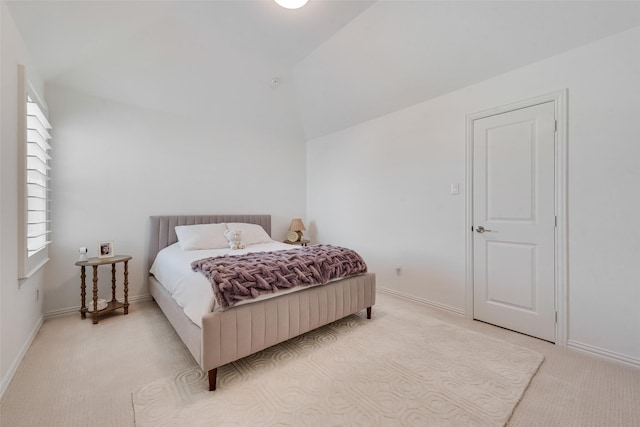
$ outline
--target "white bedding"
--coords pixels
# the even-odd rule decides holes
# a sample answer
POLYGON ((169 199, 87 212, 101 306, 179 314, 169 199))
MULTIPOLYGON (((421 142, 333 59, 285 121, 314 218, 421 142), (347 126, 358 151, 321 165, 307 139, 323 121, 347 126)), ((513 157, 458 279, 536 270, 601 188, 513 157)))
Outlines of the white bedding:
MULTIPOLYGON (((248 246, 244 249, 238 250, 233 250, 229 248, 222 249, 192 250, 184 251, 177 242, 163 249, 158 254, 149 272, 153 275, 183 309, 188 318, 201 327, 201 319, 204 314, 217 309, 217 303, 210 283, 204 275, 191 269, 191 263, 201 259, 228 254, 233 255, 239 255, 254 252, 262 252, 280 250, 288 250, 301 247, 274 241, 268 243, 261 243, 248 246)), ((273 293, 247 302, 253 302, 273 296, 273 293)))

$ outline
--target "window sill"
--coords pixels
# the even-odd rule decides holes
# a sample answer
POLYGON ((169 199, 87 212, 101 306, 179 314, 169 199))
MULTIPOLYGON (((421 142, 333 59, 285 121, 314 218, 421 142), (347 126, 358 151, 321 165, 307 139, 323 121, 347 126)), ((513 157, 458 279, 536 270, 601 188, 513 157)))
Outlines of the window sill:
POLYGON ((20 286, 21 284, 29 279, 42 268, 43 268, 50 259, 51 258, 47 257, 43 259, 29 270, 20 274, 18 279, 20 286))

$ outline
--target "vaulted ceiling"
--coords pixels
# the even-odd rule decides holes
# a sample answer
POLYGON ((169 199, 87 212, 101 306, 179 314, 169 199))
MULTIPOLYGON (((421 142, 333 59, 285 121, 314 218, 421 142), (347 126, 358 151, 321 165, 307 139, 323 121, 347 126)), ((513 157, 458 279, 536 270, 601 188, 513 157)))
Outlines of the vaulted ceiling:
POLYGON ((246 53, 290 68, 374 2, 372 1, 311 1, 304 9, 288 10, 280 7, 270 0, 22 0, 8 0, 9 7, 35 59, 43 78, 49 81, 67 82, 67 76, 89 70, 106 54, 116 55, 105 59, 111 60, 164 53, 175 45, 190 49, 183 59, 189 59, 188 54, 203 54, 220 57, 220 61, 233 61, 234 55, 246 53))
POLYGON ((584 1, 379 1, 364 11, 337 34, 296 65, 295 71, 296 87, 304 128, 308 138, 324 135, 459 89, 608 36, 640 25, 640 2, 584 1))
POLYGON ((234 99, 244 106, 275 77, 294 88, 289 93, 296 97, 305 133, 310 139, 448 92, 627 29, 640 25, 640 2, 588 1, 419 1, 388 0, 372 1, 312 0, 300 10, 284 10, 269 0, 177 0, 155 1, 48 0, 38 1, 10 0, 6 3, 45 82, 128 103, 177 112, 193 109, 193 95, 210 100, 217 98, 228 105, 234 99))

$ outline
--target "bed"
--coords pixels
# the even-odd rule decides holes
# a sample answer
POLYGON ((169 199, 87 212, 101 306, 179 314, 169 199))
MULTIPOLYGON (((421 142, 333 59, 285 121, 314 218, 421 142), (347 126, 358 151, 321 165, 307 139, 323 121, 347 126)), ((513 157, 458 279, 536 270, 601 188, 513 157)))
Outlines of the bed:
MULTIPOLYGON (((369 319, 376 296, 375 275, 370 272, 331 282, 325 285, 305 288, 273 297, 231 307, 223 311, 206 311, 199 316, 193 312, 186 314, 183 301, 179 304, 151 272, 148 279, 150 293, 204 372, 208 373, 209 391, 216 390, 217 368, 299 335, 365 309, 369 319)), ((173 216, 152 216, 148 257, 148 272, 159 254, 164 248, 170 249, 178 240, 175 230, 176 226, 201 224, 238 223, 259 224, 270 236, 271 232, 271 215, 177 215, 173 216)))

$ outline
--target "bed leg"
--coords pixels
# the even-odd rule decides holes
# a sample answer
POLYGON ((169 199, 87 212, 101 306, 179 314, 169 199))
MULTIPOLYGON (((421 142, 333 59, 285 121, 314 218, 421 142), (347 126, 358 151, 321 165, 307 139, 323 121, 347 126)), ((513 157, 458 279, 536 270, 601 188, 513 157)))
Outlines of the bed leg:
POLYGON ((366 309, 367 315, 367 319, 371 319, 372 309, 372 307, 367 307, 366 309))
POLYGON ((216 389, 217 367, 208 371, 209 387, 209 391, 215 391, 216 389))

